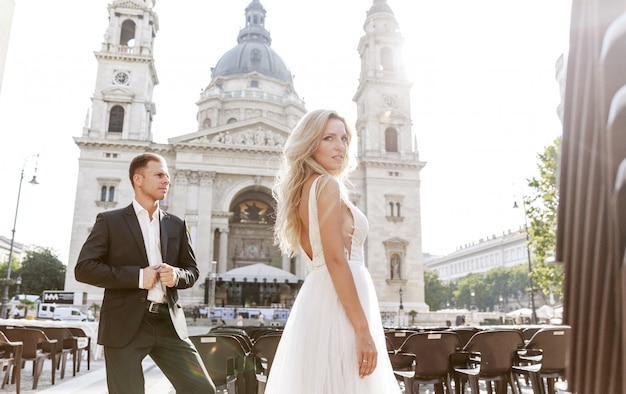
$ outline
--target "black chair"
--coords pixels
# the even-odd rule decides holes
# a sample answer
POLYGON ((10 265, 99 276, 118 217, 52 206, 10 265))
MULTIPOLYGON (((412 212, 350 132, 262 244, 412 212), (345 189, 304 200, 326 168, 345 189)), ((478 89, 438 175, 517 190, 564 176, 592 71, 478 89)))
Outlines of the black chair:
POLYGON ((47 358, 51 360, 51 381, 53 385, 55 384, 56 360, 56 352, 57 340, 48 338, 44 332, 38 329, 26 328, 20 328, 17 327, 13 328, 0 329, 11 342, 22 342, 23 346, 22 351, 22 362, 29 361, 33 361, 33 390, 37 390, 38 381, 42 371, 44 362, 47 358))
MULTIPOLYGON (((544 394, 546 391, 546 386, 548 394, 555 394, 555 383, 556 379, 565 379, 565 373, 569 363, 569 358, 571 327, 567 326, 552 326, 542 328, 535 333, 526 344, 524 350, 519 352, 518 357, 521 362, 519 365, 513 367, 513 372, 519 375, 523 375, 529 377, 535 394, 544 394)), ((517 383, 519 388, 519 380, 517 383)))
POLYGON ((208 373, 219 390, 227 390, 228 394, 244 394, 246 389, 244 371, 248 355, 239 340, 235 336, 210 333, 206 335, 198 335, 189 337, 192 342, 198 351, 208 373))
POLYGON ((395 374, 403 377, 405 384, 405 392, 411 394, 419 391, 419 384, 433 384, 436 393, 442 393, 445 386, 447 393, 451 393, 450 375, 452 370, 451 359, 451 355, 460 350, 461 346, 461 341, 457 334, 449 331, 438 331, 436 332, 421 332, 409 336, 403 344, 401 350, 402 354, 407 354, 413 356, 413 363, 412 367, 409 371, 403 370, 394 370, 395 374), (414 387, 416 383, 418 384, 417 391, 414 387))
POLYGON ((83 352, 86 352, 87 365, 87 369, 90 370, 91 350, 91 337, 87 335, 83 329, 75 327, 70 327, 69 329, 73 336, 77 338, 77 351, 76 358, 77 356, 76 368, 76 372, 80 372, 80 366, 82 358, 83 352))
MULTIPOLYGON (((55 360, 56 368, 61 370, 61 379, 64 379, 66 366, 68 357, 72 355, 72 363, 73 361, 72 370, 73 376, 76 376, 77 362, 77 339, 67 327, 48 327, 42 326, 40 327, 34 327, 44 332, 48 338, 57 340, 57 343, 53 350, 55 351, 55 360)), ((44 345, 44 347, 48 347, 51 345, 44 345)), ((51 351, 53 349, 45 349, 51 351)))
POLYGON ((5 374, 1 388, 4 389, 9 380, 12 371, 13 377, 12 382, 16 384, 16 393, 20 394, 21 378, 21 370, 23 342, 11 342, 0 330, 0 368, 5 370, 5 374))
POLYGON ((507 393, 507 383, 514 394, 518 394, 517 386, 515 385, 512 368, 517 355, 518 350, 524 348, 524 341, 520 331, 513 329, 492 329, 478 332, 471 337, 461 352, 455 353, 455 362, 459 362, 460 358, 464 358, 463 365, 454 365, 454 375, 462 386, 465 382, 469 382, 472 393, 479 393, 479 380, 484 381, 490 393, 492 389, 492 383, 495 383, 496 393, 507 393))
POLYGON ((254 364, 256 368, 255 372, 257 383, 257 394, 263 394, 265 390, 265 386, 267 382, 267 378, 269 375, 276 351, 281 338, 281 332, 270 332, 257 338, 253 346, 252 353, 255 358, 254 364))

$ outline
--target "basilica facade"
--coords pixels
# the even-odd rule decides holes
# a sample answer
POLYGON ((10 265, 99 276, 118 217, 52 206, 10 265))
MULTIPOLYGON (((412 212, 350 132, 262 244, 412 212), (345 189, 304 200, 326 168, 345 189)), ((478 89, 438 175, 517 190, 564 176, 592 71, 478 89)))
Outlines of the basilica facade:
MULTIPOLYGON (((291 72, 282 59, 272 48, 270 33, 265 27, 266 11, 259 0, 253 0, 245 9, 245 27, 239 31, 235 46, 224 54, 212 69, 211 79, 197 101, 197 130, 169 139, 167 143, 155 143, 152 139, 151 125, 156 112, 152 96, 158 81, 153 54, 154 40, 158 38, 159 22, 152 0, 117 0, 108 5, 109 21, 100 50, 95 53, 98 67, 90 117, 75 142, 80 150, 76 198, 65 290, 88 292, 90 303, 102 299, 102 289, 76 282, 73 271, 78 255, 99 211, 123 208, 132 201, 133 192, 128 175, 128 163, 140 152, 154 152, 166 157, 171 175, 170 193, 162 203, 162 208, 185 219, 191 235, 200 271, 200 279, 194 287, 180 292, 183 302, 198 304, 205 301, 205 278, 218 278, 235 269, 263 264, 286 271, 303 280, 307 270, 299 258, 287 258, 273 243, 273 199, 271 190, 285 139, 306 111, 305 104, 296 92, 291 72)), ((392 10, 385 0, 374 0, 364 23, 365 33, 357 44, 361 60, 359 86, 353 98, 357 106, 358 168, 352 175, 351 199, 368 217, 371 225, 365 252, 367 265, 373 277, 383 313, 398 312, 400 297, 406 310, 425 312, 420 211, 420 170, 426 165, 419 160, 415 136, 411 129, 410 88, 402 61, 402 36, 392 10)), ((222 305, 232 303, 231 283, 218 280, 216 292, 222 305)), ((254 304, 275 300, 252 295, 254 304)), ((275 289, 273 293, 259 284, 261 291, 273 296, 283 292, 275 289)))

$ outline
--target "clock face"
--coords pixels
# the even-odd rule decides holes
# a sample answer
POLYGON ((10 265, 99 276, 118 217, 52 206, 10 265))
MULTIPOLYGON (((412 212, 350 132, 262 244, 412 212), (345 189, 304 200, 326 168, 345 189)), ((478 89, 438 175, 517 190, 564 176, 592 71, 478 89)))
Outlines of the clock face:
POLYGON ((128 72, 116 72, 114 76, 114 83, 118 85, 128 85, 129 83, 130 77, 128 72))
POLYGON ((396 105, 396 98, 393 96, 385 96, 384 98, 384 102, 387 107, 395 107, 396 105))

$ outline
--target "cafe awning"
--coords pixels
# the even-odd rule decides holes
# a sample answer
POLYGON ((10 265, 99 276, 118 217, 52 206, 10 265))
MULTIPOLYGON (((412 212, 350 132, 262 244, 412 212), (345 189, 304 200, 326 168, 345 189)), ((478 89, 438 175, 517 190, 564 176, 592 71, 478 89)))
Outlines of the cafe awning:
POLYGON ((301 279, 295 275, 287 271, 262 263, 258 263, 245 266, 239 267, 217 275, 218 281, 232 281, 233 279, 237 282, 255 282, 255 280, 260 283, 264 282, 271 283, 297 283, 301 281, 301 279))

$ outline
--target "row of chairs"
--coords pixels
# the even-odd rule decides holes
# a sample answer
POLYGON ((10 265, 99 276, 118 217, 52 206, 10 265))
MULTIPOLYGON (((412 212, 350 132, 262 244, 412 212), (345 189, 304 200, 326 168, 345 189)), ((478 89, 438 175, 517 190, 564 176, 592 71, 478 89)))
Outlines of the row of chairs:
POLYGON ((208 372, 218 389, 225 390, 230 394, 260 394, 264 392, 266 380, 270 370, 282 330, 277 328, 242 327, 216 327, 204 335, 190 336, 190 339, 197 349, 208 372))
MULTIPOLYGON (((61 379, 65 378, 65 371, 68 358, 72 356, 72 372, 74 377, 80 371, 81 358, 86 351, 87 359, 87 369, 90 369, 91 347, 91 339, 81 328, 67 327, 20 326, 4 325, 0 327, 0 339, 1 349, 7 349, 17 343, 21 344, 19 362, 13 361, 13 369, 11 382, 16 384, 16 393, 20 392, 21 371, 27 361, 32 361, 33 384, 32 389, 36 391, 40 376, 43 369, 45 360, 51 360, 51 383, 55 384, 57 369, 61 374, 61 379), (3 340, 9 343, 4 345, 3 340)), ((4 351, 9 357, 17 358, 14 352, 4 351)), ((4 384, 8 383, 8 367, 6 369, 4 384)))
POLYGON ((405 383, 405 393, 414 393, 415 385, 426 384, 433 384, 436 393, 443 393, 444 386, 448 393, 452 393, 451 380, 455 382, 454 386, 457 393, 465 392, 465 384, 469 385, 473 393, 478 393, 479 381, 484 382, 490 394, 494 384, 496 393, 506 393, 508 385, 514 394, 522 391, 518 377, 523 376, 529 380, 535 394, 542 394, 546 392, 545 379, 548 393, 554 394, 555 379, 564 379, 567 365, 570 327, 564 326, 532 329, 529 333, 516 329, 487 329, 469 328, 441 331, 419 332, 404 330, 386 332, 388 352, 397 378, 405 383))

